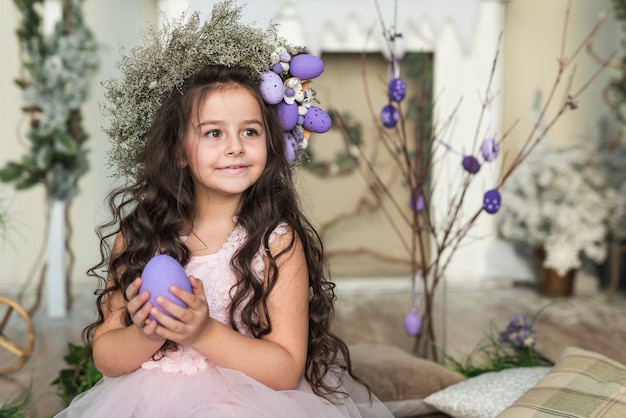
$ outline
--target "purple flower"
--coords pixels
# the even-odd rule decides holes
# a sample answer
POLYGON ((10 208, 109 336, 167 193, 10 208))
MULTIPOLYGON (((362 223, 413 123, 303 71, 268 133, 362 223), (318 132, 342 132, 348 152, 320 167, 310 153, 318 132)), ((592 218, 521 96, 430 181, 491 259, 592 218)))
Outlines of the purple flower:
POLYGON ((536 332, 532 329, 533 325, 532 320, 527 316, 523 314, 516 314, 511 319, 508 325, 500 334, 500 342, 511 346, 516 349, 522 349, 534 347, 536 340, 536 332))

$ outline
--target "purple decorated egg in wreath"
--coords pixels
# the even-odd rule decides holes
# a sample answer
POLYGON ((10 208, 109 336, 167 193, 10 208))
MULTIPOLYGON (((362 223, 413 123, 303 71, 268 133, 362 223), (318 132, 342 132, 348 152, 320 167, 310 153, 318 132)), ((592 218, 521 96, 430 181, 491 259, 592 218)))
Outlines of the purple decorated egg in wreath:
POLYGON ((324 69, 324 63, 319 57, 309 54, 300 54, 293 57, 290 62, 290 73, 295 77, 297 77, 302 80, 310 80, 320 75, 324 69))
POLYGON ((288 162, 290 164, 294 162, 296 158, 298 149, 298 142, 292 133, 284 133, 285 149, 285 155, 288 162))
POLYGON ((332 126, 332 122, 330 117, 325 111, 318 107, 314 106, 310 106, 307 113, 304 117, 303 127, 308 130, 312 132, 319 133, 323 133, 328 131, 332 126))
POLYGON ((289 104, 283 101, 276 105, 276 110, 283 130, 288 131, 292 130, 296 125, 298 121, 298 106, 296 102, 289 104))
POLYGON ((259 89, 263 98, 267 104, 276 104, 283 100, 284 94, 284 88, 282 80, 280 76, 274 72, 266 72, 261 75, 259 83, 259 89))

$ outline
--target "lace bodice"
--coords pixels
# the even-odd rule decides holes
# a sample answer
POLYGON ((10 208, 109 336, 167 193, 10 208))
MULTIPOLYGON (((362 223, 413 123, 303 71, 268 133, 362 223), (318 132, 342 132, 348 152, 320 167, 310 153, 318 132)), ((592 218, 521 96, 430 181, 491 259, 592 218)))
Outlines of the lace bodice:
MULTIPOLYGON (((186 273, 200 279, 203 283, 211 317, 230 327, 228 315, 234 285, 238 281, 231 267, 230 262, 234 254, 246 239, 247 233, 241 225, 237 224, 230 232, 226 241, 217 253, 203 256, 193 256, 185 268, 186 273)), ((190 348, 179 346, 177 350, 166 352, 163 357, 157 360, 147 360, 141 368, 160 368, 167 372, 176 372, 181 371, 187 374, 192 374, 207 367, 205 358, 190 348)), ((253 260, 252 267, 254 274, 259 281, 263 281, 265 265, 263 248, 260 248, 253 260)), ((245 335, 251 336, 250 330, 240 321, 241 307, 235 311, 235 322, 239 331, 245 335)), ((286 224, 281 224, 271 233, 269 243, 273 242, 277 234, 282 235, 286 233, 286 224)))
MULTIPOLYGON (((229 326, 228 311, 230 305, 232 288, 235 284, 237 279, 229 264, 234 254, 243 243, 247 236, 245 229, 237 224, 230 233, 226 241, 217 253, 209 255, 192 257, 185 269, 188 275, 192 275, 203 281, 204 286, 211 317, 229 326)), ((259 250, 253 261, 252 269, 258 280, 262 282, 265 265, 263 248, 259 250)), ((241 322, 240 317, 241 309, 238 309, 235 316, 235 321, 240 332, 249 335, 249 331, 241 322)), ((285 234, 285 226, 281 225, 270 235, 270 242, 274 241, 276 233, 285 234)))

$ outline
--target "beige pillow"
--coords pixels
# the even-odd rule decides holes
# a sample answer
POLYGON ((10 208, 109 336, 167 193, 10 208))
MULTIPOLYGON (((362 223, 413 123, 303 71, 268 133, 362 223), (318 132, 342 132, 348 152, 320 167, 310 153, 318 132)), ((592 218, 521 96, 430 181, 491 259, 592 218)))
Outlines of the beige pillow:
POLYGON ((601 354, 569 346, 563 353, 560 358, 550 372, 508 408, 503 411, 499 418, 515 418, 534 417, 540 415, 544 417, 589 417, 622 418, 626 417, 626 366, 601 354))
POLYGON ((353 365, 353 372, 370 387, 371 391, 393 412, 395 417, 408 417, 431 413, 436 410, 422 402, 424 398, 431 394, 465 379, 463 376, 436 363, 413 355, 395 346, 380 344, 356 344, 349 347, 353 365))

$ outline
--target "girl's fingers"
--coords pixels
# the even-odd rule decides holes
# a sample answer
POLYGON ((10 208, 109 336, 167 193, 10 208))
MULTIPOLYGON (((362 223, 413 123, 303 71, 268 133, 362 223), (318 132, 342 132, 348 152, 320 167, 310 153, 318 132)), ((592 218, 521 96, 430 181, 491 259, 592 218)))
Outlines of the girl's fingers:
POLYGON ((148 291, 144 291, 130 299, 127 305, 128 310, 131 315, 135 312, 137 311, 148 301, 149 297, 149 293, 148 291))
POLYGON ((200 309, 204 305, 206 305, 206 298, 202 281, 197 279, 193 276, 189 276, 190 282, 192 287, 192 291, 191 293, 184 290, 177 286, 171 286, 169 290, 173 295, 177 297, 182 301, 189 307, 193 309, 200 309))
POLYGON ((146 318, 144 322, 143 332, 147 335, 154 335, 158 325, 157 321, 154 320, 150 318, 146 318))
POLYGON ((160 309, 155 306, 150 310, 150 315, 154 319, 158 326, 154 329, 156 334, 167 339, 171 339, 175 341, 172 337, 175 333, 180 331, 184 324, 174 317, 171 316, 164 312, 160 309))
MULTIPOLYGON (((169 319, 173 319, 184 320, 185 313, 188 309, 187 307, 183 307, 162 296, 156 297, 156 303, 167 312, 171 315, 168 315, 155 306, 151 309, 150 313, 160 321, 163 325, 163 323, 160 319, 161 315, 169 319), (155 315, 159 313, 159 318, 155 315)), ((183 302, 187 303, 182 298, 183 302)), ((169 323, 171 321, 165 321, 169 323)))
POLYGON ((168 290, 188 306, 181 306, 166 297, 162 296, 157 297, 155 301, 157 306, 153 307, 150 314, 158 320, 161 326, 157 327, 156 334, 160 336, 180 343, 184 343, 189 340, 195 338, 205 327, 210 320, 208 307, 204 293, 202 282, 190 275, 190 281, 192 285, 192 293, 188 292, 174 285, 168 290), (158 309, 162 308, 173 316, 170 316, 158 309))
POLYGON ((125 293, 127 300, 131 300, 134 296, 138 294, 142 281, 140 277, 137 277, 127 288, 125 292, 125 293))
POLYGON ((204 295, 204 293, 203 282, 192 275, 189 276, 190 283, 192 287, 192 292, 195 294, 199 294, 204 295))

